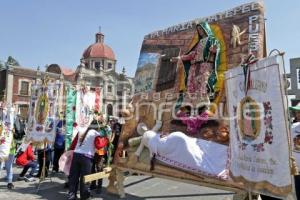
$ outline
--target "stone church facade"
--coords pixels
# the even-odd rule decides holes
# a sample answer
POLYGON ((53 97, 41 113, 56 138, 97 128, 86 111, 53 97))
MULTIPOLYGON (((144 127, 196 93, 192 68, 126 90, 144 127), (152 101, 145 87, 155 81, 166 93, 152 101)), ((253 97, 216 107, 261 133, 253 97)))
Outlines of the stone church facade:
POLYGON ((73 86, 85 84, 90 90, 100 89, 100 107, 104 116, 118 116, 120 108, 121 109, 129 102, 130 98, 134 91, 133 84, 133 78, 127 76, 124 67, 121 73, 116 72, 116 65, 117 61, 113 49, 104 43, 104 35, 101 33, 96 33, 96 41, 87 48, 84 51, 80 60, 80 64, 75 70, 73 69, 63 67, 57 64, 51 64, 46 67, 45 71, 36 70, 19 66, 8 66, 7 68, 0 70, 0 102, 3 101, 14 104, 16 110, 23 118, 27 119, 31 93, 30 87, 38 80, 46 75, 52 80, 60 80, 62 85, 60 93, 59 104, 60 102, 59 111, 64 111, 64 104, 65 88, 71 85, 73 86))

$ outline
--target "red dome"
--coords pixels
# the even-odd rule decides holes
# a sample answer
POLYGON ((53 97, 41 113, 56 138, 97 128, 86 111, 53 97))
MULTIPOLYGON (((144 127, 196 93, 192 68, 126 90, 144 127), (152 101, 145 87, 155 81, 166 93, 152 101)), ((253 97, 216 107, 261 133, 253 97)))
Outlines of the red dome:
POLYGON ((103 43, 98 42, 91 45, 85 50, 83 54, 83 58, 105 58, 113 60, 115 60, 115 56, 113 50, 108 46, 103 43))

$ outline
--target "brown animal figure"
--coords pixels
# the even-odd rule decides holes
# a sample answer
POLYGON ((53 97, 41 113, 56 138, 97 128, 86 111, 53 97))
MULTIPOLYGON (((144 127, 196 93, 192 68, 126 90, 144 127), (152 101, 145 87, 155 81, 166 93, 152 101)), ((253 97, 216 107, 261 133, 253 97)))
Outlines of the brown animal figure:
POLYGON ((121 113, 122 116, 125 120, 125 124, 123 124, 121 134, 119 139, 119 143, 122 142, 124 146, 127 146, 128 144, 128 139, 134 135, 136 131, 137 122, 134 115, 134 109, 132 105, 133 104, 129 104, 126 109, 122 110, 121 113))

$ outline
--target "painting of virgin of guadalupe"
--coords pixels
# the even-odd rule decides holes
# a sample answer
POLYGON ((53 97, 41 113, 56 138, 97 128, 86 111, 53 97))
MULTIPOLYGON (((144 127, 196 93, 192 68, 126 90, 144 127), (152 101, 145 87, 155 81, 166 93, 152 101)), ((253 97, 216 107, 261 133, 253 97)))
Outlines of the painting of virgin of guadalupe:
POLYGON ((76 109, 76 118, 75 120, 79 127, 80 128, 85 128, 89 126, 92 121, 94 112, 95 105, 95 101, 96 97, 94 92, 89 91, 85 88, 81 88, 80 91, 81 92, 77 92, 76 109))
POLYGON ((252 98, 247 96, 240 102, 239 125, 243 139, 249 140, 253 140, 257 138, 260 132, 260 128, 261 124, 260 119, 261 119, 260 114, 260 110, 258 104, 252 98))
POLYGON ((57 116, 57 111, 58 95, 57 91, 59 91, 60 85, 58 84, 54 84, 53 82, 49 83, 45 81, 46 85, 32 85, 32 94, 29 111, 29 116, 27 125, 26 141, 39 142, 47 141, 49 142, 53 142, 55 138, 55 129, 56 131, 55 119, 57 116))
POLYGON ((214 97, 215 87, 217 80, 217 71, 219 63, 220 51, 220 44, 218 40, 214 35, 209 24, 206 22, 201 22, 196 25, 196 30, 191 42, 189 49, 186 53, 180 56, 172 58, 173 61, 182 61, 184 68, 184 76, 180 76, 180 78, 185 80, 178 80, 182 84, 180 87, 182 93, 185 92, 189 94, 193 94, 197 98, 191 103, 196 104, 202 101, 207 102, 214 97))
POLYGON ((47 119, 49 109, 48 98, 46 94, 42 94, 39 98, 37 104, 35 115, 36 121, 37 123, 43 125, 45 123, 46 117, 47 119))

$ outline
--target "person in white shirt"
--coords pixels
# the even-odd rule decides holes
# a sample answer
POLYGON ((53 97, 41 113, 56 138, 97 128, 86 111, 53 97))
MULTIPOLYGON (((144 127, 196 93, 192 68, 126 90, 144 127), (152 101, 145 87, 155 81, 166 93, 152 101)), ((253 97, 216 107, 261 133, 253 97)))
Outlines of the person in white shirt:
POLYGON ((73 159, 71 165, 69 179, 69 192, 68 199, 73 200, 77 199, 76 195, 78 187, 79 181, 80 179, 80 199, 84 200, 90 198, 90 192, 87 186, 83 181, 83 177, 86 175, 91 174, 92 163, 96 149, 98 150, 107 144, 101 139, 99 132, 94 129, 97 129, 97 124, 98 124, 96 120, 94 120, 88 129, 79 131, 77 142, 74 152, 73 159))

